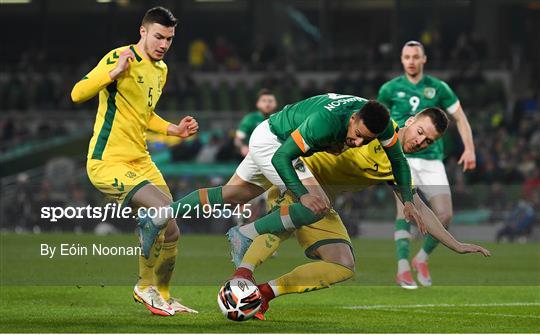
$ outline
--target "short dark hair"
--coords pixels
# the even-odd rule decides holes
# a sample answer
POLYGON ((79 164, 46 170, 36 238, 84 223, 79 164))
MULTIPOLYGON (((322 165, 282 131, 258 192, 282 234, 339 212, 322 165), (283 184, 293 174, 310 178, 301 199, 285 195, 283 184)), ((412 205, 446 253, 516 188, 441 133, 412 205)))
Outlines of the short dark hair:
POLYGON ((390 121, 390 117, 388 109, 384 105, 379 102, 375 100, 369 100, 360 110, 356 112, 358 120, 362 119, 367 128, 373 133, 378 134, 382 133, 385 129, 390 121))
POLYGON ((261 96, 266 95, 274 95, 273 91, 269 90, 271 89, 265 88, 263 88, 259 90, 257 94, 257 101, 261 96))
POLYGON ((425 49, 422 43, 414 40, 410 40, 404 44, 404 48, 405 46, 412 47, 419 47, 422 51, 422 52, 425 56, 425 49))
POLYGON ((177 24, 177 18, 173 15, 171 11, 161 6, 157 6, 150 9, 146 12, 142 20, 142 25, 144 26, 148 24, 157 23, 162 25, 166 27, 175 27, 177 24))
POLYGON ((415 117, 429 117, 433 123, 438 133, 442 135, 447 130, 449 123, 449 119, 445 112, 441 109, 436 107, 429 107, 431 108, 426 108, 418 113, 415 117))

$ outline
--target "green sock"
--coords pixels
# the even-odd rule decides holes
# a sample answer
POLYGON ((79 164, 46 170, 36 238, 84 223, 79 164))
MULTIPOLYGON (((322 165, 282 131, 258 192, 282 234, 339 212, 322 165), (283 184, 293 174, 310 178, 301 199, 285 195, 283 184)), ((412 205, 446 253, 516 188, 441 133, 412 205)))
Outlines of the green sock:
POLYGON ((411 234, 410 236, 410 224, 404 219, 397 219, 396 221, 394 237, 396 246, 397 256, 398 260, 404 259, 408 260, 409 256, 409 252, 410 248, 409 247, 411 234))
POLYGON ((283 232, 287 230, 292 230, 296 228, 314 223, 322 219, 323 215, 317 215, 300 203, 293 203, 295 204, 281 206, 279 210, 276 210, 259 219, 254 222, 254 227, 258 234, 263 234, 267 233, 276 234, 283 232))
POLYGON ((188 212, 192 211, 196 211, 195 206, 199 205, 200 209, 199 210, 201 213, 203 210, 202 206, 206 204, 212 205, 215 204, 223 204, 222 186, 212 188, 203 188, 192 192, 179 200, 171 204, 171 208, 173 209, 174 213, 179 216, 183 215, 188 212))
POLYGON ((428 255, 432 253, 439 243, 439 241, 430 235, 429 234, 425 236, 424 241, 422 248, 428 255))

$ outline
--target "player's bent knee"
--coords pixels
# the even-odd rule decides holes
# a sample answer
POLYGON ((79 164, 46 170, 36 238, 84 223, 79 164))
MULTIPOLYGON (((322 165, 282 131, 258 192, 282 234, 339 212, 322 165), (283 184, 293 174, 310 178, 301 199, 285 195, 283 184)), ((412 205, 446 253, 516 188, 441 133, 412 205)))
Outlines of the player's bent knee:
POLYGON ((347 268, 354 273, 355 269, 355 260, 349 245, 345 243, 333 243, 331 244, 323 245, 316 250, 316 253, 323 261, 339 265, 347 268))
POLYGON ((165 232, 165 242, 169 242, 179 240, 180 230, 175 219, 170 219, 165 232))
POLYGON ((347 268, 352 271, 351 275, 351 277, 353 272, 354 274, 355 269, 355 263, 354 258, 350 257, 346 257, 340 259, 336 262, 335 263, 347 268))
POLYGON ((331 269, 331 273, 327 279, 327 284, 331 285, 348 280, 353 277, 355 273, 354 270, 354 266, 351 268, 342 264, 336 263, 331 263, 333 267, 333 269, 331 269))

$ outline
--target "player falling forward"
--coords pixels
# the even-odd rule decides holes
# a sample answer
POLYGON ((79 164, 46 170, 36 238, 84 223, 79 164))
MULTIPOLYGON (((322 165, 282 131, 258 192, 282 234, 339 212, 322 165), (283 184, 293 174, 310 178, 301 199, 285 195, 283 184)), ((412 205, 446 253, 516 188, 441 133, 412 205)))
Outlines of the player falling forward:
MULTIPOLYGON (((296 237, 307 257, 318 260, 297 267, 290 272, 258 286, 263 297, 263 305, 255 317, 264 321, 269 301, 278 296, 291 293, 303 293, 328 287, 332 284, 347 280, 354 275, 355 264, 350 237, 338 214, 331 209, 322 220, 311 225, 300 227, 295 231, 296 237)), ((350 149, 338 156, 322 152, 309 157, 302 158, 303 164, 297 164, 297 169, 310 171, 327 194, 333 199, 340 193, 348 191, 355 192, 374 184, 394 182, 391 165, 378 139, 362 147, 350 149)), ((441 109, 429 108, 408 119, 404 128, 399 129, 398 136, 405 153, 416 152, 431 145, 442 136, 448 126, 448 118, 441 109)), ((266 234, 257 237, 244 256, 233 277, 245 278, 254 282, 253 275, 254 269, 265 261, 278 247, 280 242, 290 237, 291 232, 278 235, 266 234)), ((449 248, 458 253, 481 253, 485 256, 490 256, 489 251, 476 245, 460 243, 445 229, 434 214, 423 202, 417 194, 413 198, 419 210, 427 231, 449 248)), ((273 187, 270 191, 269 202, 277 206, 284 206, 292 201, 290 195, 280 199, 280 193, 273 187)))
MULTIPOLYGON (((182 119, 178 125, 172 124, 162 119, 154 111, 166 81, 167 67, 162 59, 172 44, 177 20, 170 11, 162 7, 156 7, 145 12, 140 29, 140 39, 137 44, 116 48, 105 55, 96 67, 74 86, 71 94, 72 100, 76 103, 84 102, 99 93, 99 105, 87 159, 87 173, 93 185, 102 192, 114 198, 123 205, 131 205, 135 207, 161 207, 171 204, 172 197, 163 177, 151 159, 146 146, 146 131, 150 130, 158 133, 185 138, 197 132, 198 125, 195 119, 189 116, 182 119)), ((139 279, 134 288, 133 295, 135 300, 145 305, 152 313, 167 316, 180 312, 197 312, 179 303, 178 299, 171 297, 169 287, 176 260, 179 229, 172 217, 164 223, 164 228, 153 246, 152 250, 147 257, 139 256, 139 279)))
MULTIPOLYGON (((474 169, 476 165, 475 151, 471 127, 457 97, 449 86, 444 82, 431 76, 425 76, 422 71, 427 59, 422 43, 414 41, 408 41, 402 49, 401 60, 405 74, 382 85, 377 100, 386 105, 390 110, 391 116, 401 128, 409 117, 428 107, 438 107, 444 109, 455 119, 457 127, 464 145, 464 151, 458 162, 463 164, 463 171, 474 169)), ((452 203, 449 185, 442 159, 444 155, 443 144, 442 140, 437 140, 435 144, 426 149, 416 153, 407 154, 407 159, 411 168, 411 173, 415 184, 425 195, 433 211, 443 225, 448 227, 452 217, 452 203)), ((394 236, 397 250, 398 266, 396 280, 399 285, 405 288, 416 288, 417 284, 412 278, 408 259, 409 255, 410 225, 402 215, 402 206, 400 201, 396 199, 397 210, 396 225, 394 236)), ((423 246, 412 260, 412 266, 417 272, 417 279, 424 286, 431 286, 432 282, 428 267, 428 258, 438 244, 438 240, 429 235, 425 235, 423 246)))
MULTIPOLYGON (((226 185, 213 188, 206 188, 195 191, 171 205, 172 212, 182 215, 186 209, 208 204, 213 209, 215 205, 232 204, 243 204, 260 195, 273 185, 277 186, 281 191, 290 190, 295 196, 295 202, 244 226, 231 228, 227 234, 232 247, 232 256, 237 265, 250 244, 258 235, 266 233, 277 233, 298 228, 319 221, 329 209, 330 203, 324 192, 315 194, 301 182, 293 166, 301 156, 308 156, 316 152, 324 151, 340 154, 347 148, 364 146, 376 138, 380 140, 392 166, 392 171, 404 200, 404 215, 421 225, 420 215, 412 202, 411 175, 386 107, 379 103, 354 96, 331 93, 312 97, 287 106, 259 125, 252 134, 249 145, 249 153, 240 164, 232 178, 226 185)), ((164 220, 144 217, 139 220, 144 228, 143 252, 148 252, 144 245, 150 246, 164 224, 164 220)), ((310 175, 302 175, 302 179, 315 179, 310 175)))

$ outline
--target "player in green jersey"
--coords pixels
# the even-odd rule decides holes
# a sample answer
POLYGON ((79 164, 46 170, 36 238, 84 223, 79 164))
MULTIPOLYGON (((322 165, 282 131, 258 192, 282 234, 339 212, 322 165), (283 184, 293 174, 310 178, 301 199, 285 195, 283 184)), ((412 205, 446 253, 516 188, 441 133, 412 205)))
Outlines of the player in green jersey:
POLYGON ((257 111, 252 112, 244 116, 241 121, 236 132, 235 140, 235 144, 244 158, 247 154, 249 149, 249 140, 254 129, 276 111, 277 105, 277 101, 275 95, 268 89, 262 89, 258 92, 256 105, 257 111))
MULTIPOLYGON (((476 165, 475 150, 471 128, 457 97, 449 86, 444 82, 431 76, 424 75, 423 68, 427 60, 423 45, 416 41, 409 41, 403 46, 401 57, 404 74, 385 83, 379 90, 378 100, 388 107, 392 117, 401 128, 408 118, 429 107, 438 107, 443 109, 454 118, 465 149, 458 163, 463 165, 463 171, 474 169, 476 165)), ((407 159, 411 168, 412 177, 415 185, 423 192, 434 212, 444 226, 448 227, 452 217, 452 200, 448 181, 442 161, 444 157, 443 144, 442 140, 437 140, 433 145, 417 153, 407 154, 407 159)), ((396 280, 401 287, 413 289, 418 287, 412 276, 408 259, 409 255, 410 225, 402 215, 401 205, 400 201, 396 201, 397 209, 396 227, 394 237, 397 249, 398 269, 396 280)), ((413 268, 418 272, 417 279, 424 286, 431 286, 431 278, 428 267, 428 258, 439 242, 428 234, 424 240, 424 244, 412 261, 413 268)))
MULTIPOLYGON (((294 170, 294 165, 298 158, 322 151, 338 154, 351 147, 360 147, 375 139, 379 140, 390 161, 395 179, 404 201, 403 215, 423 228, 423 223, 415 206, 412 202, 411 174, 396 132, 392 124, 386 107, 374 100, 370 101, 356 96, 329 93, 312 97, 287 106, 259 125, 252 134, 249 145, 249 153, 240 164, 230 181, 224 186, 200 189, 191 193, 170 206, 176 215, 182 215, 186 209, 207 205, 213 208, 227 204, 243 204, 261 194, 273 185, 277 186, 282 192, 289 190, 295 196, 296 202, 271 213, 245 226, 231 228, 227 234, 231 243, 233 260, 237 265, 255 237, 265 233, 279 233, 313 223, 321 219, 330 208, 330 201, 314 177, 307 171, 303 174, 294 170)), ((165 221, 161 218, 152 218, 142 215, 139 219, 142 228, 145 232, 146 245, 151 245, 165 221)))

